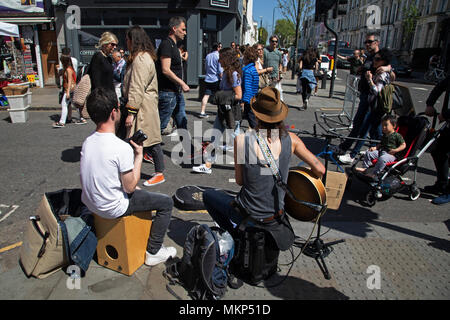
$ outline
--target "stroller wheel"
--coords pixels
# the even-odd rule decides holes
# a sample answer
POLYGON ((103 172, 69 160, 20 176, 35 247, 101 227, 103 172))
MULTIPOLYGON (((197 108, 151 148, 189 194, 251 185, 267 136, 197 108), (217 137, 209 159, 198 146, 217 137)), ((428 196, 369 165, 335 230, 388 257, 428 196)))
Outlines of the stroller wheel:
POLYGON ((374 192, 372 191, 371 191, 367 193, 366 197, 366 201, 367 205, 371 207, 375 205, 376 201, 376 197, 374 192))
POLYGON ((417 200, 420 196, 421 192, 420 194, 420 189, 416 186, 412 186, 410 189, 410 199, 413 201, 417 200))

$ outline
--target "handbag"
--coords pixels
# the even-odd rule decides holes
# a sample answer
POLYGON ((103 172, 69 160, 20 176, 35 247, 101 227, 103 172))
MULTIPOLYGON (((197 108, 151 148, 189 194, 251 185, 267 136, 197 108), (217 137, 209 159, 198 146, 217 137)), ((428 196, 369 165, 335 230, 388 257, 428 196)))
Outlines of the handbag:
MULTIPOLYGON (((29 218, 27 228, 20 253, 19 263, 25 273, 28 277, 32 276, 41 279, 45 278, 74 262, 71 257, 71 251, 74 257, 83 253, 76 251, 81 248, 80 243, 87 240, 95 252, 96 242, 95 235, 89 232, 91 228, 86 226, 79 235, 74 238, 71 244, 69 241, 69 234, 64 221, 74 217, 79 217, 81 210, 81 189, 64 189, 56 192, 45 193, 35 214, 29 218)), ((89 260, 88 258, 83 261, 76 260, 75 264, 77 264, 86 272, 89 260)), ((93 251, 88 253, 93 255, 93 251)))
POLYGON ((259 90, 270 85, 270 81, 269 76, 267 73, 263 73, 259 75, 259 90))
POLYGON ((73 99, 72 103, 78 108, 80 108, 84 106, 86 101, 86 99, 89 94, 91 90, 91 82, 89 74, 85 74, 80 80, 76 86, 74 90, 73 99))

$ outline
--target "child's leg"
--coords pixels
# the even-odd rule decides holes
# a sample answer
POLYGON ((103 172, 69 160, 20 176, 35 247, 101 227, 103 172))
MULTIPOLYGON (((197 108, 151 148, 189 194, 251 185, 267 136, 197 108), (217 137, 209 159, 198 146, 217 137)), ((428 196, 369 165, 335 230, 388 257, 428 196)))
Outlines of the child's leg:
POLYGON ((374 160, 378 158, 379 156, 379 150, 375 150, 371 151, 367 151, 364 156, 363 161, 363 167, 367 169, 368 168, 371 166, 372 166, 372 160, 374 160))
POLYGON ((379 174, 386 166, 387 163, 392 162, 396 160, 395 156, 392 155, 384 151, 380 152, 380 158, 379 156, 378 161, 376 164, 374 168, 375 174, 379 174))

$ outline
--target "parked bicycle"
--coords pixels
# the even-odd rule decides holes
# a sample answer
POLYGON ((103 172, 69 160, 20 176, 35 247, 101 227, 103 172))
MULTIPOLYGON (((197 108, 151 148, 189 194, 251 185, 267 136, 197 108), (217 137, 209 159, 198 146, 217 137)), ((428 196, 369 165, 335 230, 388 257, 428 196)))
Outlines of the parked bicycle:
POLYGON ((437 82, 438 82, 446 78, 447 74, 446 73, 443 69, 436 67, 435 68, 431 68, 425 73, 424 78, 426 81, 437 82))

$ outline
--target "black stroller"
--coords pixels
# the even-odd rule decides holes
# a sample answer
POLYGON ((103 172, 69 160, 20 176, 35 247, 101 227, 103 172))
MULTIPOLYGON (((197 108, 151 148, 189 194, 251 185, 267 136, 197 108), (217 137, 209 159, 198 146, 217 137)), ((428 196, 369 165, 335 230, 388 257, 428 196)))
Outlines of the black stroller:
MULTIPOLYGON (((401 134, 405 140, 406 146, 405 150, 398 156, 396 161, 387 164, 383 171, 373 178, 372 174, 374 174, 373 166, 369 168, 363 173, 356 170, 357 165, 364 155, 360 156, 350 169, 347 187, 350 187, 351 182, 354 177, 368 184, 370 189, 365 198, 367 205, 372 206, 379 200, 388 198, 401 191, 408 190, 410 199, 415 202, 420 196, 420 190, 416 183, 418 161, 421 156, 434 142, 439 137, 440 133, 448 124, 444 124, 439 130, 433 132, 429 121, 425 116, 418 115, 416 116, 407 116, 399 117, 398 121, 397 132, 401 134), (402 176, 409 171, 414 171, 414 177, 411 184, 407 184, 402 176)), ((372 162, 375 164, 376 160, 372 162)))

